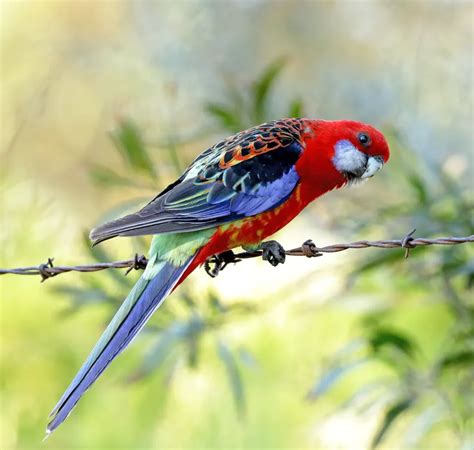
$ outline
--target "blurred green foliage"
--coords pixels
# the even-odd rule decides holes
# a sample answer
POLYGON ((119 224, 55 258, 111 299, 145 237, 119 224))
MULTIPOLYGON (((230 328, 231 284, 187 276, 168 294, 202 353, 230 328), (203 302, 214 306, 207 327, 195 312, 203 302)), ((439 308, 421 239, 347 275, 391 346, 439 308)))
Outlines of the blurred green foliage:
MULTIPOLYGON (((472 293, 474 277, 473 253, 469 245, 443 248, 416 248, 405 261, 400 252, 383 250, 367 252, 358 259, 346 279, 346 291, 360 295, 369 291, 373 297, 396 293, 411 301, 445 305, 450 317, 450 325, 442 339, 442 344, 432 349, 423 340, 423 329, 414 330, 399 321, 396 304, 392 302, 379 305, 360 315, 357 338, 346 343, 334 356, 329 356, 306 396, 310 402, 320 402, 333 388, 345 383, 358 372, 366 370, 366 377, 342 400, 333 415, 353 408, 360 414, 382 413, 380 422, 372 438, 372 448, 378 447, 399 423, 404 422, 398 430, 405 445, 411 448, 422 446, 426 436, 438 429, 448 428, 457 436, 459 445, 467 446, 473 426, 474 408, 472 392, 474 369, 474 307, 472 293)), ((170 383, 183 363, 192 368, 198 367, 201 361, 201 345, 207 335, 212 338, 217 356, 227 376, 237 412, 241 416, 245 413, 246 403, 242 371, 256 362, 247 349, 235 347, 226 340, 226 325, 260 314, 272 305, 270 300, 255 302, 253 298, 228 305, 213 292, 195 294, 188 282, 167 308, 162 308, 146 332, 153 335, 152 342, 137 369, 127 380, 136 382, 158 370, 163 371, 165 383, 170 383)), ((399 156, 390 167, 391 176, 399 179, 400 191, 368 210, 369 219, 363 222, 357 220, 358 205, 350 205, 340 213, 349 219, 338 221, 338 227, 371 235, 378 231, 382 222, 386 229, 407 230, 416 226, 418 235, 427 237, 451 234, 462 236, 474 234, 471 193, 458 184, 456 178, 440 165, 423 161, 402 140, 395 129, 386 126, 385 132, 399 156)), ((299 99, 292 100, 282 115, 272 110, 270 101, 274 85, 285 66, 285 59, 278 59, 267 67, 246 91, 238 86, 230 87, 227 103, 207 103, 206 110, 224 133, 232 133, 278 116, 302 116, 304 107, 299 99)), ((118 173, 104 166, 91 166, 90 178, 104 188, 125 189, 130 186, 153 188, 160 185, 159 173, 135 122, 125 118, 111 135, 123 163, 123 171, 118 173)), ((80 287, 63 284, 55 288, 70 299, 70 312, 101 302, 108 302, 115 307, 133 284, 132 280, 111 269, 99 276, 84 276, 80 287)), ((95 261, 110 261, 115 256, 101 247, 90 248, 85 236, 85 247, 95 261)), ((181 171, 176 140, 167 150, 177 177, 181 171)), ((141 201, 122 203, 104 216, 108 218, 138 207, 141 201)), ((133 245, 137 251, 146 252, 147 240, 136 238, 133 245)))
POLYGON ((233 134, 269 120, 277 119, 281 117, 303 117, 304 113, 304 108, 302 100, 298 98, 291 100, 285 111, 280 114, 276 111, 271 111, 271 96, 274 86, 285 66, 286 60, 281 58, 268 65, 260 75, 251 85, 249 89, 245 90, 238 86, 232 85, 228 86, 228 103, 208 103, 206 107, 207 112, 213 117, 220 126, 221 129, 233 134))

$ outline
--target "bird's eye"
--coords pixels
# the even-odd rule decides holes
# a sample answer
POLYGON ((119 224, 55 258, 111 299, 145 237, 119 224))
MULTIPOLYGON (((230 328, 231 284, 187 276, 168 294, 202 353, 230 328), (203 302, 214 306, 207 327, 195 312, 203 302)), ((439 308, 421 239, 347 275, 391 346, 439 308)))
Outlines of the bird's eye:
POLYGON ((371 141, 369 136, 365 133, 359 133, 357 137, 358 137, 359 142, 364 146, 367 147, 370 145, 371 141))

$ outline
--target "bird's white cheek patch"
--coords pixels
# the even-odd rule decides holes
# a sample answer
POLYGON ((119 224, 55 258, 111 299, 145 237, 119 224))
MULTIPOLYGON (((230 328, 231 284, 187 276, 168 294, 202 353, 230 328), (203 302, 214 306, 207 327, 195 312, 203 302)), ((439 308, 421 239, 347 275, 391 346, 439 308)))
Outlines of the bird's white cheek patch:
POLYGON ((363 167, 365 168, 367 161, 367 156, 361 152, 348 140, 340 140, 334 145, 335 152, 332 160, 335 167, 339 172, 346 172, 357 173, 363 167))

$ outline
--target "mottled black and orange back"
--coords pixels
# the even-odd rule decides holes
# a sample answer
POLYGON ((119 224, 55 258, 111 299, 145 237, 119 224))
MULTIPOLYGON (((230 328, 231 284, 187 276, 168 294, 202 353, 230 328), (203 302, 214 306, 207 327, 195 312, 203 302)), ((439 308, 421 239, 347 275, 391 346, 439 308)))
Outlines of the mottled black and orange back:
POLYGON ((179 179, 169 186, 140 211, 97 228, 91 234, 91 238, 97 242, 120 235, 128 236, 169 232, 189 232, 217 226, 240 218, 252 216, 276 207, 287 199, 300 180, 295 166, 303 151, 305 145, 302 135, 306 125, 306 119, 283 119, 266 123, 239 133, 219 142, 199 155, 179 179))

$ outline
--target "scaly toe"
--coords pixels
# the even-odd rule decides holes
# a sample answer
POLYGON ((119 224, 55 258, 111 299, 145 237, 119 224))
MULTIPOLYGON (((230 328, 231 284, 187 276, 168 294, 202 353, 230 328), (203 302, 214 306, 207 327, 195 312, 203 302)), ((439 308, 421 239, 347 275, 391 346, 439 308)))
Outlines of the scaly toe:
POLYGON ((272 266, 276 266, 281 263, 281 264, 285 263, 286 255, 284 248, 276 241, 268 241, 261 244, 262 253, 263 260, 268 261, 272 266))

